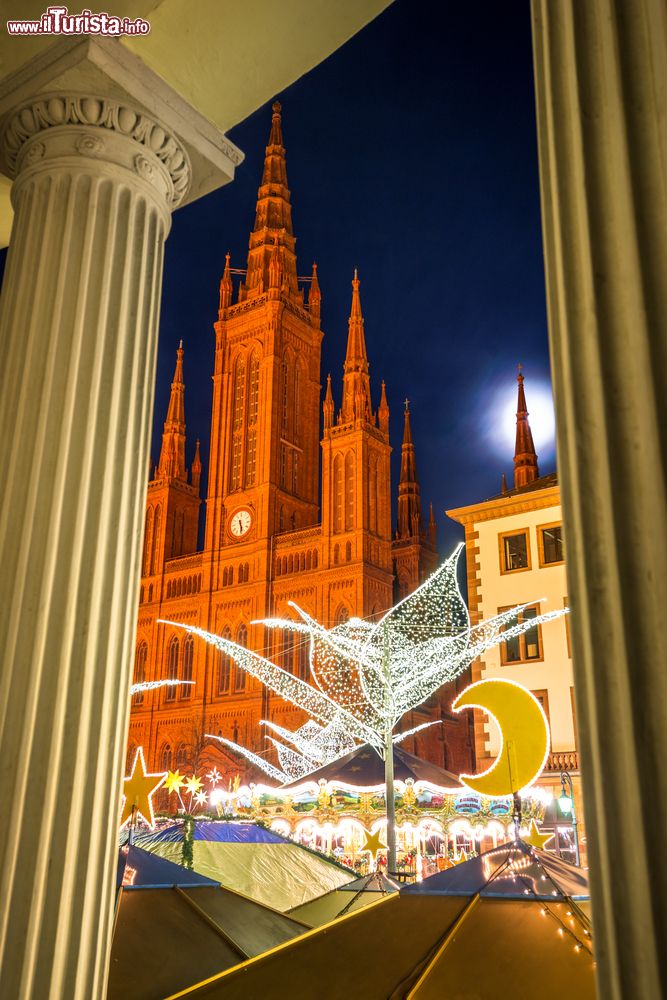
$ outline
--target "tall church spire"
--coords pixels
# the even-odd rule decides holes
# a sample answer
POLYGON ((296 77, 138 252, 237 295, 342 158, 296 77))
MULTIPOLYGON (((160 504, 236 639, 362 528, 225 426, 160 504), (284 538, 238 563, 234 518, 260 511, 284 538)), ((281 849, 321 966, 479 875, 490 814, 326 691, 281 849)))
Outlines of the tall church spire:
POLYGON ((183 348, 181 339, 177 353, 176 367, 171 385, 170 400, 166 419, 164 425, 161 450, 158 466, 158 477, 187 481, 185 465, 185 422, 183 364, 183 348))
POLYGON ((402 449, 398 501, 398 534, 399 538, 419 537, 421 533, 421 512, 420 489, 417 476, 415 453, 411 430, 409 404, 406 398, 404 416, 404 431, 402 449))
POLYGON ((348 337, 343 380, 343 398, 341 410, 341 423, 347 423, 357 419, 372 420, 369 371, 364 334, 364 323, 360 301, 358 272, 355 267, 352 283, 352 302, 348 325, 348 337))
POLYGON ((514 461, 514 488, 525 486, 539 477, 538 463, 529 422, 524 389, 524 378, 520 365, 517 379, 518 385, 518 397, 516 419, 516 439, 514 461))
POLYGON ((246 280, 239 293, 240 300, 262 293, 269 288, 269 269, 274 247, 278 244, 284 252, 284 275, 289 291, 298 295, 295 247, 295 239, 292 226, 290 195, 287 183, 285 148, 283 143, 280 102, 275 101, 272 107, 272 121, 268 144, 266 148, 262 178, 258 193, 254 226, 250 238, 246 280))

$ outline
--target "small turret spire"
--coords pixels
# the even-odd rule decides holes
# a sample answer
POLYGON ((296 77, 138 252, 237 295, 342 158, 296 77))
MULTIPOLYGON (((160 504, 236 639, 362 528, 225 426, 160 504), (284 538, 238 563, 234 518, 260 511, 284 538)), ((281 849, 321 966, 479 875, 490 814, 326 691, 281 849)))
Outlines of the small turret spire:
POLYGON ((387 435, 389 434, 389 422, 390 412, 386 395, 386 388, 385 381, 382 379, 381 388, 381 394, 380 403, 378 409, 378 421, 380 430, 387 435))
POLYGON ((398 507, 398 534, 400 538, 418 537, 421 533, 421 512, 420 489, 417 477, 415 451, 412 437, 410 419, 409 400, 405 399, 404 430, 401 459, 401 468, 399 484, 398 507))
POLYGON ((521 365, 519 365, 517 378, 518 386, 518 394, 516 420, 516 439, 514 461, 514 488, 525 486, 539 477, 539 468, 529 421, 524 389, 524 378, 521 365))
POLYGON ((317 264, 313 263, 311 280, 307 304, 313 325, 319 326, 320 322, 321 298, 321 293, 317 275, 317 264))
POLYGON ((233 287, 230 268, 230 253, 227 251, 225 258, 225 266, 223 276, 220 285, 220 305, 219 307, 221 311, 226 308, 231 304, 233 291, 233 287))
POLYGON ((334 418, 334 404, 331 381, 331 375, 329 373, 327 379, 327 384, 325 397, 323 405, 324 425, 325 432, 333 426, 334 418))
POLYGON ((430 545, 435 549, 437 546, 437 526, 434 514, 432 501, 429 506, 429 519, 427 532, 430 545))
POLYGON ((200 440, 197 438, 195 453, 191 468, 191 483, 194 488, 198 490, 200 484, 202 465, 200 455, 200 440))
POLYGON ((174 375, 171 385, 171 391, 167 417, 164 424, 160 457, 158 465, 158 473, 160 477, 176 479, 186 481, 185 458, 185 421, 184 398, 185 385, 183 378, 183 349, 181 340, 176 353, 177 357, 174 375))
POLYGON ((364 323, 360 301, 358 272, 355 267, 352 283, 352 300, 348 326, 348 335, 343 382, 343 398, 341 410, 342 422, 346 423, 358 419, 371 420, 372 412, 368 359, 367 358, 364 331, 364 323))

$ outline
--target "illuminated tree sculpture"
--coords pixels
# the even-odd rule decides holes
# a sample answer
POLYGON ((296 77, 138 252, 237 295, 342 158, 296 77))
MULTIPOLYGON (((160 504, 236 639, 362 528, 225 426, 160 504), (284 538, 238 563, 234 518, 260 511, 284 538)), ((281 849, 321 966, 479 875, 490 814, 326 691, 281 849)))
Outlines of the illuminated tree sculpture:
MULTIPOLYGON (((521 605, 472 626, 457 582, 457 566, 462 544, 454 552, 419 588, 384 614, 376 623, 353 618, 328 630, 291 602, 301 620, 267 619, 256 624, 301 633, 310 645, 310 669, 314 683, 308 683, 256 653, 224 638, 193 626, 169 622, 204 639, 234 659, 237 664, 288 702, 307 712, 323 732, 319 734, 308 724, 288 737, 296 749, 292 753, 304 759, 312 758, 313 739, 340 732, 352 744, 369 743, 385 761, 389 870, 396 871, 393 766, 394 729, 403 716, 426 700, 445 683, 457 677, 485 650, 565 613, 566 608, 520 622, 519 617, 528 604, 521 605)), ((287 758, 284 743, 281 767, 287 758)), ((276 767, 274 777, 282 775, 276 767)))

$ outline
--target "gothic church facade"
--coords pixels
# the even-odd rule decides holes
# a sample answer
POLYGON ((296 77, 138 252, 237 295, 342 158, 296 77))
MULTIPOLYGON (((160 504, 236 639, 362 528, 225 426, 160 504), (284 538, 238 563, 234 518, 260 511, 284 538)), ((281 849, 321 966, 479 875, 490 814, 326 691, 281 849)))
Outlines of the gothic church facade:
MULTIPOLYGON (((438 564, 433 512, 424 530, 408 406, 405 410, 397 526, 392 539, 389 414, 384 382, 372 397, 358 275, 354 273, 340 407, 336 407, 331 379, 327 379, 320 441, 321 296, 315 264, 309 281, 298 277, 280 110, 275 104, 245 271, 233 271, 227 254, 215 332, 210 450, 203 550, 197 551, 201 470, 199 442, 188 474, 186 464, 184 350, 179 346, 158 464, 148 485, 140 601, 135 658, 135 682, 177 677, 194 684, 149 690, 133 696, 127 758, 141 744, 152 768, 198 769, 213 762, 223 774, 261 780, 261 775, 205 734, 222 735, 266 756, 268 746, 259 720, 266 718, 293 729, 305 721, 302 713, 272 694, 213 647, 159 620, 189 623, 238 641, 308 680, 308 648, 291 631, 280 633, 252 623, 268 616, 292 616, 291 600, 328 627, 351 617, 378 617, 399 597, 412 591, 438 564), (235 293, 233 275, 243 275, 235 293)), ((406 747, 451 769, 469 767, 472 743, 468 722, 447 712, 455 691, 450 684, 404 722, 404 728, 435 718, 445 722, 413 736, 406 747)))

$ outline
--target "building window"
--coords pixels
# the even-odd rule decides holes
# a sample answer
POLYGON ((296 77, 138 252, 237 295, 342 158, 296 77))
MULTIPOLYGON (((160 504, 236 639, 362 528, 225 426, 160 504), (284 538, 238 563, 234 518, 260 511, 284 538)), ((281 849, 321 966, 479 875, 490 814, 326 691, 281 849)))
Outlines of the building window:
POLYGON ((280 484, 282 489, 287 489, 287 447, 282 443, 280 453, 280 484))
POLYGON ((153 521, 154 515, 153 508, 150 506, 146 513, 145 523, 144 544, 144 549, 142 574, 147 577, 151 571, 151 561, 153 530, 153 521))
POLYGON ((260 367, 258 359, 254 354, 250 360, 249 373, 249 396, 248 423, 251 427, 257 422, 259 397, 259 377, 260 367))
POLYGON ((338 454, 334 460, 334 481, 333 485, 334 501, 334 532, 342 532, 344 528, 344 461, 342 455, 338 454))
POLYGON ((540 704, 544 712, 549 726, 549 746, 551 749, 551 729, 549 708, 548 691, 544 689, 540 690, 533 690, 531 692, 540 704))
POLYGON ((172 751, 169 743, 164 743, 160 753, 160 767, 161 771, 171 770, 172 766, 172 751))
POLYGON ((289 371, 287 357, 284 355, 282 363, 282 431, 286 435, 288 427, 289 405, 289 371))
POLYGON ((349 611, 347 607, 342 604, 338 609, 336 615, 335 624, 337 625, 345 623, 349 620, 349 611))
POLYGON ((151 574, 157 574, 159 567, 159 548, 160 542, 161 520, 162 515, 161 506, 158 504, 155 510, 155 514, 154 527, 152 537, 151 574))
POLYGON ((242 449, 241 432, 236 432, 233 438, 232 445, 232 462, 230 488, 232 490, 239 489, 241 484, 241 447, 242 449))
POLYGON ((345 460, 345 530, 351 530, 354 525, 354 457, 351 451, 347 453, 345 460))
POLYGON ((307 680, 309 669, 309 661, 310 641, 303 636, 299 636, 297 647, 297 664, 296 669, 298 677, 303 680, 307 680))
MULTIPOLYGON (((543 659, 541 637, 541 631, 539 625, 534 625, 525 632, 511 637, 500 646, 501 660, 503 664, 526 662, 543 659)), ((538 606, 524 608, 516 617, 519 623, 534 620, 540 612, 538 606)), ((500 608, 499 613, 509 610, 509 608, 500 608)))
POLYGON ((298 494, 298 454, 296 451, 293 453, 292 470, 292 493, 296 495, 298 494))
POLYGON ((288 629, 283 629, 283 636, 281 658, 281 666, 285 671, 293 672, 294 663, 293 665, 295 638, 295 633, 288 629))
POLYGON ((251 428, 248 432, 247 441, 246 476, 246 486, 251 486, 255 484, 256 474, 256 432, 255 428, 251 428))
MULTIPOLYGON (((231 677, 231 657, 220 649, 218 660, 218 694, 222 695, 229 694, 231 677)), ((231 639, 231 632, 229 627, 225 627, 221 634, 222 638, 231 639)))
POLYGON ((538 526, 537 530, 539 557, 539 562, 540 566, 547 566, 564 562, 564 556, 562 532, 562 523, 538 526))
POLYGON ((177 748, 175 758, 175 763, 178 770, 182 767, 187 767, 188 763, 188 753, 186 743, 180 743, 177 748))
POLYGON ((294 378, 294 438, 295 442, 298 442, 300 426, 299 418, 300 402, 301 370, 300 365, 297 365, 294 378))
POLYGON ((531 568, 528 529, 499 535, 501 572, 505 573, 529 569, 531 568))
MULTIPOLYGON (((184 639, 183 650, 182 681, 192 681, 193 675, 194 639, 192 635, 189 635, 184 639)), ((188 699, 191 697, 194 685, 190 684, 184 684, 180 687, 181 699, 188 699)))
MULTIPOLYGON (((145 682, 146 678, 146 665, 148 649, 146 642, 141 642, 137 648, 135 656, 134 679, 134 684, 141 684, 145 682)), ((139 691, 133 697, 133 703, 136 707, 144 703, 144 691, 139 691)))
MULTIPOLYGON (((245 691, 246 685, 246 675, 244 670, 237 664, 235 672, 235 691, 240 692, 245 691)), ((247 626, 242 623, 237 631, 236 640, 237 644, 247 648, 247 626)))
MULTIPOLYGON (((168 649, 167 668, 166 676, 168 680, 178 680, 179 646, 179 639, 174 635, 170 641, 168 649)), ((176 685, 168 685, 165 690, 165 701, 173 701, 176 696, 176 685)))

